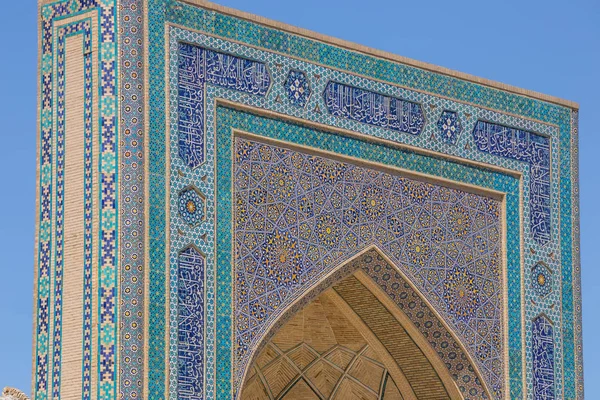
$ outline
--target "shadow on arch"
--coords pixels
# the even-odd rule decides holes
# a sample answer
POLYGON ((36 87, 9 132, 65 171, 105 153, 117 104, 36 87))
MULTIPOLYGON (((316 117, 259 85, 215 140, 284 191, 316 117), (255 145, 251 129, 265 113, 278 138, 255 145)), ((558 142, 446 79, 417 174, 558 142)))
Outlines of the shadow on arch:
POLYGON ((399 270, 375 246, 371 246, 341 266, 322 281, 309 290, 277 319, 254 350, 244 372, 243 384, 236 397, 242 400, 261 399, 279 400, 372 399, 380 400, 399 399, 490 399, 489 392, 470 356, 457 338, 437 313, 399 270))

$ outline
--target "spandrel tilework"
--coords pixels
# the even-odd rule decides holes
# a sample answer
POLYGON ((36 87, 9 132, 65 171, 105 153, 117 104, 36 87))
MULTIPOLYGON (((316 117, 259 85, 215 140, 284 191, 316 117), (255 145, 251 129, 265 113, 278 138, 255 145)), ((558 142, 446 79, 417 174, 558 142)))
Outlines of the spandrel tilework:
POLYGON ((464 341, 479 365, 485 378, 497 397, 501 396, 503 384, 502 303, 500 236, 500 204, 494 200, 318 156, 237 138, 234 155, 235 248, 236 266, 234 278, 235 332, 235 378, 245 370, 249 352, 263 336, 267 326, 295 299, 338 265, 369 245, 377 245, 409 276, 464 341))
POLYGON ((97 174, 85 184, 86 246, 97 252, 98 264, 86 261, 82 377, 82 398, 171 398, 231 399, 240 391, 240 366, 254 355, 255 346, 279 324, 286 304, 305 301, 306 291, 360 249, 374 243, 395 264, 362 269, 393 299, 403 296, 422 299, 422 314, 396 302, 445 361, 465 398, 524 398, 583 398, 582 372, 577 163, 577 111, 565 103, 543 100, 398 61, 369 54, 247 16, 174 0, 66 0, 45 2, 40 7, 40 135, 34 399, 60 398, 62 345, 61 280, 61 132, 64 117, 61 72, 61 35, 85 35, 86 137, 97 160, 97 174), (239 141, 290 153, 279 160, 236 160, 239 141), (250 259, 257 264, 255 275, 245 276, 249 297, 240 304, 238 273, 250 259), (448 181, 455 200, 427 201, 427 186, 439 193, 448 181), (491 189, 497 210, 480 210, 471 198, 484 199, 491 189), (348 170, 364 172, 366 178, 353 181, 355 196, 337 187, 351 181, 348 170), (181 328, 182 317, 189 314, 199 330, 181 328), (421 183, 405 193, 396 179, 421 183), (238 232, 254 235, 255 243, 241 241, 238 232), (453 360, 445 348, 461 348, 453 360), (391 172, 388 167, 399 168, 409 174, 391 172), (97 276, 97 291, 88 284, 97 276), (234 172, 250 164, 250 171, 234 172), (91 29, 79 29, 89 20, 91 29))

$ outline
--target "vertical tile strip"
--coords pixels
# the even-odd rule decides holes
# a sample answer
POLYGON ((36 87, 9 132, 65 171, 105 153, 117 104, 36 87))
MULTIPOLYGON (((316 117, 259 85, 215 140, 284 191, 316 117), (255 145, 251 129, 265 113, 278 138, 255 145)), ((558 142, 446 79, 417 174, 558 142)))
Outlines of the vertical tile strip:
POLYGON ((121 137, 120 148, 120 163, 121 175, 120 180, 121 224, 120 235, 121 279, 119 311, 120 319, 119 398, 124 399, 142 398, 144 370, 144 272, 145 203, 144 160, 144 144, 146 139, 144 129, 144 52, 143 41, 144 21, 142 0, 122 0, 119 7, 120 72, 121 101, 120 110, 121 137))
MULTIPOLYGON (((84 292, 84 296, 100 296, 99 305, 98 398, 103 399, 115 399, 116 329, 117 246, 116 195, 116 147, 117 137, 116 102, 116 18, 116 0, 65 0, 46 4, 40 7, 41 17, 41 82, 40 117, 41 131, 39 160, 40 164, 40 196, 38 270, 36 317, 36 337, 34 390, 33 397, 40 400, 49 398, 49 351, 52 347, 52 397, 60 398, 60 383, 62 280, 63 182, 61 161, 64 155, 64 139, 61 135, 65 106, 59 107, 60 98, 64 95, 64 88, 58 76, 54 76, 54 63, 64 62, 64 54, 61 58, 55 48, 55 21, 97 9, 99 16, 99 64, 100 88, 98 96, 100 133, 100 181, 98 190, 100 194, 100 272, 100 289, 98 294, 84 292), (53 339, 49 338, 50 317, 55 321, 53 339), (56 281, 54 296, 50 294, 51 277, 56 281), (57 154, 52 154, 52 142, 57 142, 57 154), (53 238, 52 227, 56 219, 56 233, 53 238), (56 177, 52 170, 56 156, 56 177), (56 187, 52 186, 53 178, 57 183, 56 187), (52 130, 56 122, 57 132, 52 130)), ((84 337, 84 376, 88 375, 86 368, 91 366, 91 338, 89 345, 84 337)), ((86 128, 90 128, 91 121, 89 117, 93 102, 86 100, 86 128)), ((84 309, 84 318, 90 318, 93 312, 90 308, 93 302, 88 302, 84 309)), ((90 324, 87 320, 84 324, 84 335, 91 333, 90 324)), ((86 377, 83 382, 83 392, 90 386, 86 377)), ((92 99, 91 87, 86 86, 86 94, 92 99)), ((86 270, 85 282, 89 282, 90 270, 86 270)), ((86 66, 90 66, 91 60, 87 54, 86 66)), ((89 47, 91 35, 84 40, 89 47)))

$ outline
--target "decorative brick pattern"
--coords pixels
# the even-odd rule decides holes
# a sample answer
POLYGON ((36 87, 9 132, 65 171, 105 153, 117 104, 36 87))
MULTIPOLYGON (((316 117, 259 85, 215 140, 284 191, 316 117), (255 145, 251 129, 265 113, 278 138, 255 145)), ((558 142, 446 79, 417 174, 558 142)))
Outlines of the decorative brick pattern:
MULTIPOLYGON (((116 64, 115 5, 112 0, 63 0, 41 6, 41 97, 40 186, 39 243, 36 318, 36 371, 33 397, 37 399, 60 398, 62 305, 63 209, 62 169, 59 164, 65 159, 61 154, 64 149, 64 106, 60 106, 64 98, 64 80, 61 75, 66 55, 59 54, 64 48, 64 36, 84 33, 85 70, 87 75, 85 93, 85 127, 89 132, 92 128, 92 105, 95 98, 100 112, 98 118, 100 167, 99 174, 100 212, 101 216, 98 237, 90 238, 88 221, 86 240, 89 246, 90 240, 99 242, 100 305, 98 335, 99 340, 98 357, 98 397, 103 398, 114 398, 116 381, 116 273, 116 146, 117 127, 116 114, 116 64), (94 37, 90 20, 81 19, 64 28, 56 29, 64 17, 94 10, 98 12, 101 35, 94 37), (90 45, 92 40, 98 40, 99 65, 91 65, 90 45), (92 70, 98 68, 100 93, 92 93, 92 70), (49 381, 49 345, 53 348, 51 375, 51 387, 49 381), (50 317, 54 322, 54 331, 51 339, 48 329, 50 317), (55 281, 53 297, 49 293, 51 279, 55 281), (53 179, 58 183, 53 188, 53 179), (53 144, 57 145, 53 155, 53 144), (52 165, 57 165, 54 173, 52 165)), ((84 360, 82 372, 83 381, 82 398, 91 398, 90 376, 91 372, 91 320, 93 311, 90 307, 92 266, 87 260, 84 295, 87 304, 84 308, 84 330, 82 334, 84 360)), ((84 211, 89 221, 89 211, 84 211)), ((83 192, 91 190, 88 185, 83 192)))

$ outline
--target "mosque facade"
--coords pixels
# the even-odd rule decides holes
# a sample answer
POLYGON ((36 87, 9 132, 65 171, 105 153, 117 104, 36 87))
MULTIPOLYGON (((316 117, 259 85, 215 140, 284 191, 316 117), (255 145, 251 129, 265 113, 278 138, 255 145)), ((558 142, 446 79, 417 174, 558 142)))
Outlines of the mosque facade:
POLYGON ((573 102, 490 81, 340 40, 199 0, 39 0, 39 109, 35 297, 32 399, 242 399, 526 399, 530 400, 583 399, 578 169, 578 105, 573 102))

